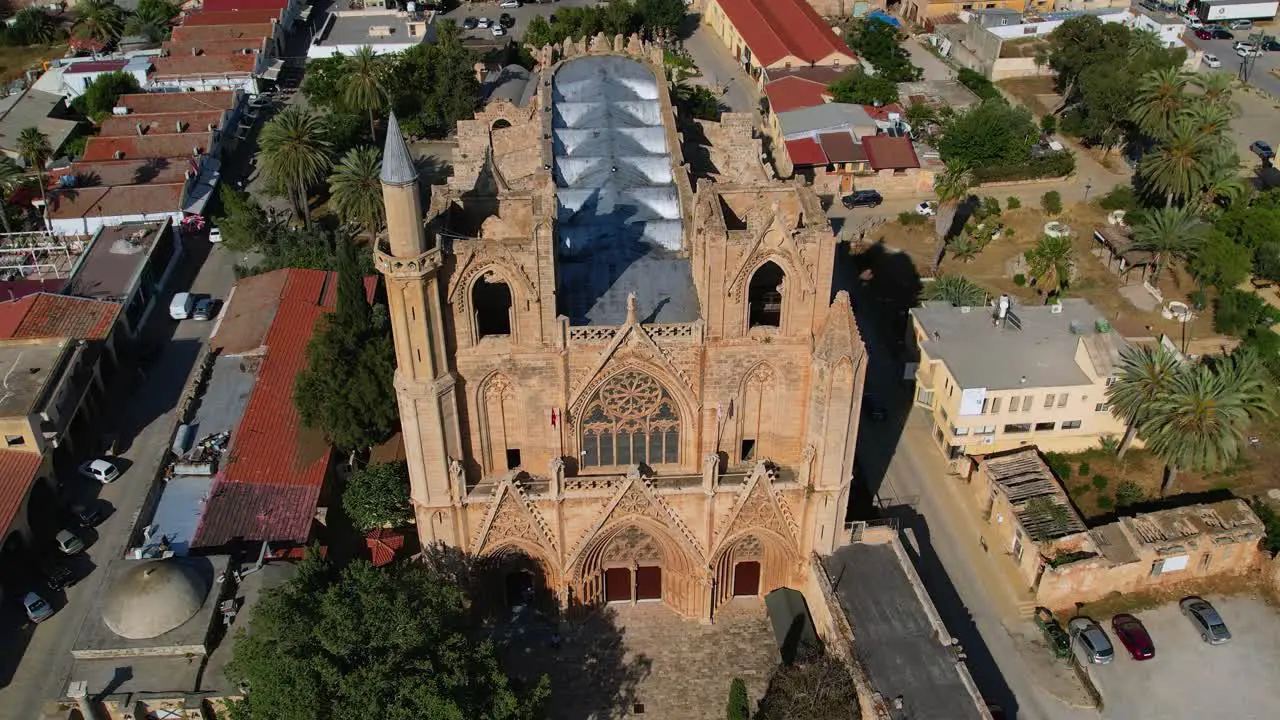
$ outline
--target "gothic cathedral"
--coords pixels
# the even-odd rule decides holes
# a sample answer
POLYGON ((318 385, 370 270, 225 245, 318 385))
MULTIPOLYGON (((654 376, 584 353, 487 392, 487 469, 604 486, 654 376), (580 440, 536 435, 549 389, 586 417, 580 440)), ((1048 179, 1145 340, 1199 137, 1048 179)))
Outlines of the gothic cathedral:
POLYGON ((565 610, 602 603, 663 602, 683 616, 711 620, 719 603, 803 581, 813 553, 828 554, 843 541, 867 356, 846 293, 831 293, 836 241, 817 197, 805 186, 769 179, 748 116, 727 114, 717 123, 677 118, 663 74, 661 51, 634 38, 597 38, 541 50, 534 73, 502 79, 474 120, 460 122, 451 178, 431 190, 424 213, 417 171, 393 116, 381 168, 388 231, 374 253, 386 282, 397 357, 396 383, 418 531, 424 546, 438 541, 484 561, 494 574, 493 592, 513 603, 536 596, 565 610))

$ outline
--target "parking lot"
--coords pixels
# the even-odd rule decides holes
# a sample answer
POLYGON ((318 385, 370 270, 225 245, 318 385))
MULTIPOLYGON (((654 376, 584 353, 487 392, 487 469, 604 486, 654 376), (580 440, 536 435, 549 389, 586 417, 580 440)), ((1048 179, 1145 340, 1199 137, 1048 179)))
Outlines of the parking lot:
POLYGON ((1110 618, 1097 617, 1115 646, 1116 658, 1111 665, 1089 667, 1104 701, 1103 717, 1130 720, 1166 720, 1174 718, 1232 718, 1237 720, 1275 718, 1280 704, 1280 683, 1275 682, 1280 670, 1280 612, 1255 598, 1207 596, 1231 631, 1233 638, 1229 643, 1217 646, 1206 645, 1188 619, 1181 614, 1176 602, 1135 614, 1143 621, 1155 644, 1155 658, 1135 662, 1111 631, 1110 618))
MULTIPOLYGON (((514 26, 508 29, 506 36, 497 40, 513 39, 518 41, 522 37, 530 19, 536 15, 548 17, 554 13, 556 8, 594 5, 598 4, 597 0, 548 0, 540 3, 534 2, 526 3, 518 8, 500 8, 498 2, 487 2, 465 3, 443 15, 444 18, 452 20, 461 27, 465 18, 486 18, 495 23, 503 13, 509 14, 515 21, 514 26)), ((478 28, 463 31, 463 37, 489 41, 495 40, 490 29, 478 28)))
MULTIPOLYGON (((1273 26, 1258 25, 1252 30, 1244 30, 1230 31, 1235 35, 1234 39, 1207 40, 1196 38, 1191 29, 1184 35, 1184 39, 1190 46, 1203 48, 1206 53, 1216 56, 1221 62, 1221 67, 1214 70, 1202 64, 1201 71, 1226 73, 1238 78, 1242 58, 1236 54, 1233 46, 1236 41, 1249 41, 1251 35, 1261 32, 1271 36, 1280 36, 1280 29, 1273 26)), ((1280 52, 1263 52, 1254 62, 1249 78, 1249 83, 1280 100, 1280 78, 1270 72, 1280 67, 1280 52)))

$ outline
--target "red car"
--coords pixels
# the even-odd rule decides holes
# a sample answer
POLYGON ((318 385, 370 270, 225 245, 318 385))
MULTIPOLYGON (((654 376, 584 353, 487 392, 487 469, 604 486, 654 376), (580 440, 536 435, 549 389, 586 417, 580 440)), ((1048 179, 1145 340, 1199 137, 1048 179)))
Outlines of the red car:
POLYGON ((1133 659, 1138 661, 1151 659, 1155 656, 1154 644, 1148 632, 1140 620, 1131 614, 1119 614, 1114 617, 1112 622, 1113 632, 1131 655, 1133 659))
POLYGON ((1201 28, 1194 29, 1194 33, 1197 38, 1206 40, 1208 39, 1212 39, 1213 35, 1211 31, 1207 29, 1201 28))

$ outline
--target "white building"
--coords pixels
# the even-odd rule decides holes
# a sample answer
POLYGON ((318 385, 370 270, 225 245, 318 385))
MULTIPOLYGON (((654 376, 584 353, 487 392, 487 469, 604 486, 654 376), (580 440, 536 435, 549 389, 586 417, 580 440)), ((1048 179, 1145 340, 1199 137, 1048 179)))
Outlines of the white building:
POLYGON ((332 11, 324 21, 320 29, 314 36, 308 51, 308 59, 330 58, 336 55, 353 55, 361 47, 369 47, 377 54, 390 54, 402 52, 425 41, 434 42, 434 11, 421 12, 416 10, 408 12, 380 9, 332 11))

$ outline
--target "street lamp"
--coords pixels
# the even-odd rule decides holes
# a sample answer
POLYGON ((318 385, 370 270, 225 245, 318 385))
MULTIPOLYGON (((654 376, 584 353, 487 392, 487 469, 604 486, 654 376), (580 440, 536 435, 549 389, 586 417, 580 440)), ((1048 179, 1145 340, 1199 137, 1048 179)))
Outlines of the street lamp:
POLYGON ((1092 185, 1090 181, 1086 181, 1085 187, 1084 200, 1086 202, 1088 201, 1090 190, 1091 192, 1092 185))

